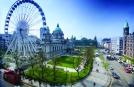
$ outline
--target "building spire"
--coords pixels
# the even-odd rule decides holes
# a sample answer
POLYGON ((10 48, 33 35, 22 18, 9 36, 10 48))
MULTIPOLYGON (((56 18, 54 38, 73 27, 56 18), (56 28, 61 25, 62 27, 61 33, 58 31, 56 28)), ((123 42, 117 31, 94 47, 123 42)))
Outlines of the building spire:
POLYGON ((124 25, 124 28, 129 28, 129 23, 128 25, 127 19, 124 25))
POLYGON ((57 27, 59 27, 59 23, 57 23, 57 27))

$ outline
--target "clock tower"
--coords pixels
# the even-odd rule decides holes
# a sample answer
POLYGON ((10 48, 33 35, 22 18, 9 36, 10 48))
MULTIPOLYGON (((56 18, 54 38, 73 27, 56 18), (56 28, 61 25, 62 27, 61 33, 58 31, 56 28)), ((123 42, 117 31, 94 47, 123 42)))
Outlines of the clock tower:
POLYGON ((127 37, 129 34, 129 26, 127 20, 124 25, 123 32, 123 54, 126 55, 127 49, 127 37))
POLYGON ((124 36, 129 35, 129 26, 127 20, 126 23, 124 25, 123 31, 123 35, 126 35, 124 36))

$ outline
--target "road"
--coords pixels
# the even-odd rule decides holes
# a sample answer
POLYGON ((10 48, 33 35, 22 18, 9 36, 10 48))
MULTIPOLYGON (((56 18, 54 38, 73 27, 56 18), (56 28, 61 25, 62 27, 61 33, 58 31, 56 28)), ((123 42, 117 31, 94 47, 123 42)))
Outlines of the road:
POLYGON ((15 86, 3 80, 2 74, 0 74, 0 87, 13 87, 15 86))
POLYGON ((133 84, 134 84, 134 74, 130 73, 126 73, 124 70, 124 67, 119 63, 115 60, 108 60, 106 59, 106 55, 104 55, 105 59, 108 63, 110 65, 115 69, 110 71, 112 72, 111 73, 114 71, 119 75, 120 79, 111 78, 113 79, 113 82, 111 87, 130 87, 134 87, 134 85, 131 84, 133 84), (132 85, 131 86, 128 85, 130 84, 132 85))

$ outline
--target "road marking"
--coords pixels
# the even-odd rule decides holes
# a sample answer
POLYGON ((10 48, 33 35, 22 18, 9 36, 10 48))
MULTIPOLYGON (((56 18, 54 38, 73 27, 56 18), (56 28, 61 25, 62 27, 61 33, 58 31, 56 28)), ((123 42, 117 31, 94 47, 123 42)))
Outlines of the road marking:
POLYGON ((127 83, 130 84, 130 82, 127 83))
POLYGON ((121 80, 117 80, 120 81, 121 83, 121 80))

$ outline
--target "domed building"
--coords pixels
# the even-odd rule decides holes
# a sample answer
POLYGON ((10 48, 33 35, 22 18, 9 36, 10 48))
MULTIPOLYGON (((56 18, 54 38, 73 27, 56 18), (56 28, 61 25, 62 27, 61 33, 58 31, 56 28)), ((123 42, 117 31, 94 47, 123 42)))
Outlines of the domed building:
POLYGON ((66 54, 70 54, 74 52, 74 43, 75 37, 71 37, 69 40, 68 38, 66 39, 64 38, 64 34, 62 30, 59 25, 58 23, 57 25, 53 32, 51 34, 48 26, 45 28, 40 28, 40 38, 42 42, 42 48, 47 55, 47 58, 52 58, 52 56, 53 54, 59 56, 65 55, 66 54))
POLYGON ((59 24, 57 24, 57 26, 53 32, 52 34, 53 38, 53 39, 57 40, 61 40, 64 39, 64 35, 63 32, 59 26, 59 24))

